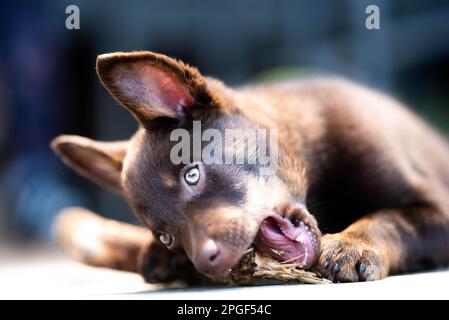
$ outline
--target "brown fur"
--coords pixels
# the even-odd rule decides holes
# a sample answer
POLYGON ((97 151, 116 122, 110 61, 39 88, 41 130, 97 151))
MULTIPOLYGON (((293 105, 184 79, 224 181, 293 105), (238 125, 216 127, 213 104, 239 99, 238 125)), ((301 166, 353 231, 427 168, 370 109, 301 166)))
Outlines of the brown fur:
POLYGON ((340 79, 316 79, 230 89, 216 80, 204 77, 195 69, 165 56, 147 52, 110 54, 99 57, 97 67, 100 78, 112 95, 138 119, 141 127, 128 143, 120 143, 121 152, 107 144, 74 137, 60 137, 51 145, 65 162, 81 174, 124 195, 144 223, 157 234, 162 232, 176 235, 172 250, 186 253, 200 271, 208 273, 221 273, 237 262, 244 250, 252 243, 261 222, 270 210, 305 222, 321 242, 321 254, 316 265, 321 274, 336 281, 354 281, 379 279, 393 273, 449 264, 449 203, 447 199, 449 186, 449 150, 443 139, 425 124, 393 99, 359 85, 340 79), (251 166, 211 166, 204 169, 207 177, 191 190, 177 182, 184 168, 170 163, 168 156, 173 143, 167 139, 172 129, 181 127, 191 130, 191 120, 201 120, 203 128, 216 128, 223 132, 227 128, 274 128, 279 130, 279 168, 276 175, 265 178, 259 177, 251 166), (223 265, 204 266, 201 260, 201 250, 210 238, 220 244, 223 265), (172 105, 173 96, 183 101, 172 105), (328 234, 321 238, 321 231, 328 234))

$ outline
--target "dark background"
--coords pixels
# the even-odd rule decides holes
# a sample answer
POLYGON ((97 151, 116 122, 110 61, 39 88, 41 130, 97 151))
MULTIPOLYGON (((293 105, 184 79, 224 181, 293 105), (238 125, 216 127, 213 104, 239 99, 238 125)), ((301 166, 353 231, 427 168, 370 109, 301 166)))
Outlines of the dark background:
POLYGON ((63 166, 48 148, 49 141, 60 133, 77 134, 105 140, 128 138, 137 127, 133 119, 109 97, 96 78, 95 67, 96 54, 114 51, 150 50, 174 56, 199 67, 202 73, 220 78, 230 85, 315 72, 340 74, 385 91, 401 99, 447 135, 449 128, 449 2, 444 0, 416 0, 374 1, 352 0, 277 1, 273 0, 227 1, 198 0, 104 1, 0 1, 0 236, 16 239, 49 239, 52 218, 63 207, 76 205, 85 206, 102 214, 122 220, 133 220, 132 215, 124 201, 77 176, 63 166), (365 8, 370 4, 379 5, 381 15, 381 30, 366 30, 365 25, 365 8), (65 8, 72 3, 80 7, 81 30, 67 30, 65 8))

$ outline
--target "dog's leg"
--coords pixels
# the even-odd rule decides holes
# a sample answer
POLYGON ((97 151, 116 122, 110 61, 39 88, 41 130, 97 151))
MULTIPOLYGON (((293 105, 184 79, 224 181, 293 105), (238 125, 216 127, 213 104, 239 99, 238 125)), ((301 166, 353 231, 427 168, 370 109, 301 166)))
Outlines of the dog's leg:
POLYGON ((153 242, 153 237, 151 233, 144 228, 104 218, 92 212, 82 208, 75 207, 65 209, 56 217, 53 227, 55 239, 67 254, 84 263, 95 266, 104 267, 133 272, 137 272, 137 257, 144 246, 149 245, 153 242))
POLYGON ((151 232, 145 228, 104 218, 83 208, 68 208, 59 214, 54 225, 54 232, 57 240, 64 250, 74 258, 86 264, 90 265, 140 273, 148 283, 160 283, 183 280, 189 283, 199 283, 202 279, 184 254, 171 252, 167 248, 154 238, 151 232))
POLYGON ((449 261, 449 216, 443 207, 434 205, 419 205, 408 208, 383 210, 366 216, 357 221, 340 233, 325 235, 322 240, 322 251, 317 268, 322 275, 336 282, 361 281, 381 279, 391 273, 414 270, 424 267, 447 265, 449 261))

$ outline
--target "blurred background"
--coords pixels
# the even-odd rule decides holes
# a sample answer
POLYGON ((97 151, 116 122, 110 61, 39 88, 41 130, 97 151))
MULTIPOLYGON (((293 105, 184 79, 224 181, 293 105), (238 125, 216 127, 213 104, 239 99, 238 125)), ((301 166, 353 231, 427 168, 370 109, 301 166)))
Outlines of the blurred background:
POLYGON ((312 72, 339 74, 388 92, 408 104, 445 134, 449 132, 449 2, 444 0, 414 0, 378 1, 350 0, 328 1, 273 0, 225 1, 200 0, 96 1, 0 1, 0 243, 6 240, 26 243, 44 241, 51 236, 50 228, 52 217, 65 206, 83 206, 107 216, 122 220, 133 221, 133 216, 124 201, 77 176, 64 166, 48 148, 50 140, 58 134, 77 134, 104 140, 123 139, 129 137, 137 127, 126 111, 118 106, 100 85, 95 72, 95 59, 98 54, 113 51, 152 50, 179 58, 198 67, 205 74, 217 77, 232 85, 287 77, 312 72), (76 4, 80 10, 80 30, 68 30, 65 25, 67 5, 76 4), (366 6, 376 4, 380 10, 380 30, 366 30, 366 6))

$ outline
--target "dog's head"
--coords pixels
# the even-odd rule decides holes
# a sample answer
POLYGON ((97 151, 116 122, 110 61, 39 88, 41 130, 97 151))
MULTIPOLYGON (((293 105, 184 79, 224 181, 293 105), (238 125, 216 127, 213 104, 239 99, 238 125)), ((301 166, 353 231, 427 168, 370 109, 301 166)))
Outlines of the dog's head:
POLYGON ((245 99, 216 80, 204 77, 195 69, 166 56, 149 52, 102 54, 97 61, 97 72, 103 84, 122 106, 130 111, 139 123, 139 130, 129 141, 106 143, 75 136, 60 136, 53 141, 52 147, 70 167, 95 182, 125 196, 140 218, 170 250, 184 250, 199 271, 208 274, 224 274, 237 263, 247 248, 254 244, 261 250, 279 259, 303 264, 305 268, 311 268, 318 255, 320 234, 316 222, 304 205, 305 170, 300 160, 288 155, 288 150, 279 143, 268 148, 267 154, 274 154, 276 149, 278 166, 269 174, 261 174, 262 164, 257 161, 223 161, 230 152, 228 132, 234 132, 232 148, 237 158, 244 152, 255 155, 261 149, 241 140, 242 129, 250 129, 257 133, 268 128, 256 120, 264 115, 249 116, 244 110, 245 99), (195 130, 201 125, 199 148, 195 143, 195 130), (180 137, 192 138, 180 145, 180 137), (206 148, 211 159, 204 161, 206 148), (214 141, 213 148, 206 141, 214 141))

